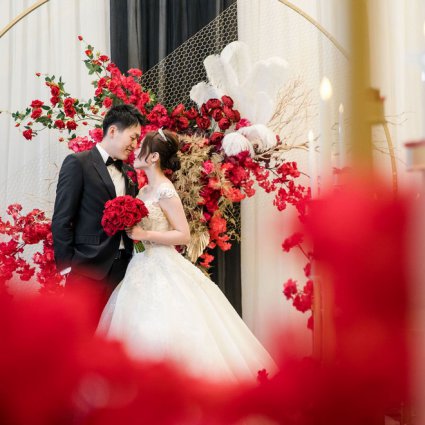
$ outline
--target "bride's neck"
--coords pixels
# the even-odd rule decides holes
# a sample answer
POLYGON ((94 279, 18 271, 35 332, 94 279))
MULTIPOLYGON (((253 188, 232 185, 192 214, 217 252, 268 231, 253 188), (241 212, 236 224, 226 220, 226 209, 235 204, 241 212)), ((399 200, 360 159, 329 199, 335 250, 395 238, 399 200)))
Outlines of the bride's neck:
POLYGON ((149 168, 145 169, 145 173, 148 179, 148 182, 150 187, 154 187, 159 184, 166 178, 164 174, 160 168, 149 168))

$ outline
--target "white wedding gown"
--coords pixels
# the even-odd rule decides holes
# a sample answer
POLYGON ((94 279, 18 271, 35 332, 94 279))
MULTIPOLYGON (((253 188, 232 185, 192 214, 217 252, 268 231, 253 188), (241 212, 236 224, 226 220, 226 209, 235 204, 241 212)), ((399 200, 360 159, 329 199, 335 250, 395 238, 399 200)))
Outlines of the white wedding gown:
MULTIPOLYGON (((219 288, 196 267, 177 252, 175 247, 145 242, 145 252, 133 254, 124 278, 111 296, 102 314, 97 332, 109 338, 123 341, 131 355, 143 359, 171 359, 187 369, 193 375, 219 379, 255 379, 258 371, 264 368, 270 372, 274 372, 276 367, 270 356, 241 319, 219 288)), ((170 225, 158 203, 160 199, 178 196, 172 184, 167 182, 160 185, 155 196, 145 200, 143 188, 139 194, 149 211, 149 216, 142 220, 141 224, 146 230, 165 231, 170 230, 170 225)))

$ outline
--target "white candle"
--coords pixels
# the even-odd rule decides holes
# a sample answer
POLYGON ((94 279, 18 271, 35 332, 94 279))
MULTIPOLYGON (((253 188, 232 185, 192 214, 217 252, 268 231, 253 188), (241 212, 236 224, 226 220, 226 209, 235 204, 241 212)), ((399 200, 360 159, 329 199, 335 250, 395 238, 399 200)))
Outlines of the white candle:
POLYGON ((317 195, 317 176, 316 157, 315 144, 313 131, 311 129, 308 134, 309 159, 308 163, 309 163, 310 186, 311 190, 311 197, 316 199, 317 195))
POLYGON ((333 92, 332 85, 327 77, 323 77, 320 87, 320 95, 321 99, 320 106, 320 120, 321 126, 320 149, 320 186, 322 190, 331 185, 332 183, 332 174, 333 174, 331 158, 332 135, 331 128, 332 119, 331 116, 331 104, 330 100, 333 92))
POLYGON ((338 134, 339 156, 339 168, 342 169, 346 166, 346 155, 344 142, 344 107, 342 103, 339 106, 339 111, 338 130, 338 134))

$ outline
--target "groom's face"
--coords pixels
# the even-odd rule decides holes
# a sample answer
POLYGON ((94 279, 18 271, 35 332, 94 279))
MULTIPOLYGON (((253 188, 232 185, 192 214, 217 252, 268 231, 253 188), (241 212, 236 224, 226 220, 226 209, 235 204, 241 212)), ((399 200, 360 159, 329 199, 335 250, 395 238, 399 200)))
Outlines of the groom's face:
POLYGON ((111 145, 113 152, 109 153, 116 159, 127 160, 129 156, 134 150, 137 146, 137 144, 141 134, 141 128, 140 124, 120 130, 117 126, 110 126, 110 135, 113 143, 111 145))

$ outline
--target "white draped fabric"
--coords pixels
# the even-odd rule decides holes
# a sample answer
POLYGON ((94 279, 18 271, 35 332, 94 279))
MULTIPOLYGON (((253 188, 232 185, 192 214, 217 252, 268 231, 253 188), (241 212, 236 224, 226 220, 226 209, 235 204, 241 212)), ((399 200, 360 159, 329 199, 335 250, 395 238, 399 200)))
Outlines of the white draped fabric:
MULTIPOLYGON (((407 3, 401 0, 371 0, 370 5, 370 22, 372 46, 372 86, 380 89, 382 94, 386 97, 385 110, 389 121, 399 123, 390 127, 396 150, 398 169, 402 184, 414 181, 417 176, 405 173, 405 155, 404 142, 425 135, 421 122, 425 123, 425 89, 420 77, 419 52, 425 52, 425 39, 423 28, 425 17, 425 6, 421 0, 417 0, 407 3)), ((304 126, 305 136, 310 128, 320 137, 317 144, 321 144, 320 135, 324 129, 320 122, 320 112, 319 85, 322 77, 326 76, 332 81, 333 89, 330 136, 333 143, 333 166, 339 166, 335 153, 338 138, 337 127, 339 103, 347 104, 347 94, 344 88, 344 74, 347 64, 334 47, 310 24, 278 0, 238 0, 238 25, 239 39, 250 46, 254 61, 278 55, 287 60, 293 76, 298 74, 312 92, 312 113, 307 118, 304 126)), ((283 253, 281 243, 290 233, 295 214, 279 213, 272 204, 272 197, 263 193, 260 188, 255 197, 242 202, 242 275, 243 311, 244 319, 259 338, 272 350, 269 339, 276 323, 282 323, 284 327, 305 326, 306 317, 294 309, 282 294, 282 284, 290 277, 305 283, 302 270, 306 260, 297 253, 283 253)), ((342 0, 294 0, 290 2, 300 8, 324 26, 345 49, 349 48, 348 27, 345 13, 347 2, 342 0)), ((312 168, 306 151, 292 151, 287 160, 297 160, 300 169, 309 174, 312 168)), ((385 177, 391 179, 389 154, 376 154, 376 165, 385 177)), ((306 350, 309 345, 309 334, 305 331, 306 350)))
MULTIPOLYGON (((90 43, 105 54, 109 54, 109 0, 52 0, 37 9, 17 24, 0 39, 1 62, 0 71, 0 110, 13 112, 24 109, 36 98, 46 102, 50 99, 50 92, 44 84, 44 76, 36 77, 35 73, 39 72, 63 77, 67 90, 72 96, 86 99, 91 93, 90 78, 82 61, 84 57, 84 45, 77 38, 80 34, 90 43)), ((56 141, 61 135, 56 131, 44 131, 31 141, 25 140, 14 124, 13 119, 6 113, 1 113, 0 118, 0 213, 3 217, 6 206, 17 202, 22 204, 25 212, 33 208, 40 208, 50 213, 54 199, 58 169, 64 157, 69 151, 66 145, 56 141)), ((35 2, 31 0, 2 0, 0 4, 0 28, 4 27, 16 16, 35 2)))

